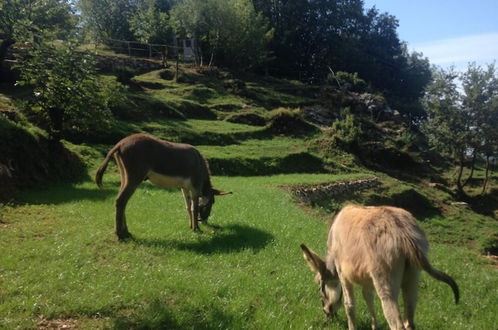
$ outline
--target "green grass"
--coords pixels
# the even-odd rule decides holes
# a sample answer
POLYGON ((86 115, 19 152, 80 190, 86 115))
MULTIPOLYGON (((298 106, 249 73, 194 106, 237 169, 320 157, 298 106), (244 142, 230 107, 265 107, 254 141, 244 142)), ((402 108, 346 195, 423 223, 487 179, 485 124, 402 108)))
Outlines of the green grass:
MULTIPOLYGON (((338 320, 326 321, 321 309, 316 285, 301 255, 299 244, 303 242, 321 254, 325 253, 328 222, 332 214, 347 202, 400 205, 416 213, 432 244, 430 257, 434 266, 452 275, 461 287, 461 305, 454 306, 451 289, 423 274, 420 288, 420 300, 415 321, 419 329, 494 329, 498 323, 497 307, 498 270, 491 260, 481 256, 487 247, 497 246, 496 195, 473 197, 468 206, 453 205, 455 198, 446 191, 416 182, 406 182, 361 168, 352 155, 340 152, 323 161, 313 150, 312 136, 293 138, 271 135, 263 128, 215 120, 244 109, 265 116, 268 110, 279 107, 297 107, 311 102, 316 90, 301 83, 271 78, 246 81, 238 91, 232 78, 221 72, 202 74, 183 66, 177 83, 169 70, 155 71, 133 78, 143 90, 130 88, 127 93, 131 100, 121 108, 120 121, 116 120, 109 132, 94 132, 96 145, 63 143, 84 161, 92 175, 110 146, 123 136, 136 132, 146 132, 167 140, 194 144, 209 160, 212 174, 239 175, 232 177, 214 176, 215 188, 234 191, 233 195, 217 198, 209 226, 202 226, 202 233, 190 232, 182 195, 178 190, 164 190, 144 183, 133 196, 127 209, 128 225, 135 238, 127 242, 118 242, 113 232, 114 200, 119 184, 116 166, 112 163, 104 179, 104 190, 98 190, 93 182, 51 184, 22 192, 15 204, 0 206, 0 329, 74 326, 83 329, 158 329, 162 328, 243 329, 329 328, 342 329, 347 326, 344 310, 340 310, 338 320), (374 176, 380 176, 383 185, 373 189, 338 197, 312 208, 297 202, 283 186, 363 179, 374 176), (308 172, 322 172, 325 168, 339 174, 302 174, 308 172), (269 175, 284 172, 301 174, 269 175)), ((360 330, 370 328, 365 304, 358 293, 358 321, 360 330)), ((10 101, 0 96, 0 107, 11 107, 10 101)), ((15 90, 5 94, 12 97, 24 91, 15 90)), ((477 180, 470 189, 474 193, 479 189, 477 180)), ((381 317, 382 328, 387 328, 385 320, 381 317)), ((475 174, 482 177, 482 167, 475 174)), ((379 300, 376 311, 381 314, 379 300)))
MULTIPOLYGON (((104 190, 97 190, 93 182, 52 185, 24 192, 21 196, 21 204, 3 207, 0 225, 0 316, 2 328, 36 328, 39 321, 77 324, 80 328, 148 329, 153 328, 219 328, 242 329, 324 328, 341 329, 346 326, 344 311, 340 311, 338 321, 325 322, 313 276, 302 259, 299 244, 304 242, 321 254, 325 251, 327 224, 294 203, 292 197, 278 186, 299 183, 344 180, 350 176, 314 175, 281 175, 265 177, 213 177, 215 187, 234 191, 233 195, 218 198, 210 222, 214 227, 202 226, 202 233, 194 233, 189 230, 181 193, 175 190, 158 189, 146 183, 139 188, 131 200, 127 212, 129 228, 135 239, 124 243, 117 241, 113 233, 114 198, 119 181, 112 167, 104 179, 104 190)), ((431 259, 435 267, 451 274, 459 284, 462 292, 461 304, 455 307, 450 288, 424 275, 422 279, 416 323, 420 329, 492 329, 498 322, 496 292, 498 285, 498 271, 474 251, 462 247, 439 244, 432 239, 431 259)), ((358 320, 361 326, 369 328, 365 304, 359 296, 358 320)))

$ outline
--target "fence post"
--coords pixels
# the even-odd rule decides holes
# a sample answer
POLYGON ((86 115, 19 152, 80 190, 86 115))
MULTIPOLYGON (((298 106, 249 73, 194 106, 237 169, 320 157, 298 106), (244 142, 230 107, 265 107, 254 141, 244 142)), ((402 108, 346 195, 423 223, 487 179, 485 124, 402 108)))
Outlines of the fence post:
POLYGON ((153 58, 152 57, 152 48, 151 44, 148 44, 149 48, 149 59, 153 58))
POLYGON ((167 60, 168 50, 167 46, 162 46, 162 66, 165 67, 167 66, 167 60))
POLYGON ((179 55, 177 52, 176 59, 176 69, 175 78, 175 82, 178 82, 179 72, 179 55))
POLYGON ((128 49, 128 54, 131 58, 131 48, 130 43, 131 42, 127 41, 128 49))

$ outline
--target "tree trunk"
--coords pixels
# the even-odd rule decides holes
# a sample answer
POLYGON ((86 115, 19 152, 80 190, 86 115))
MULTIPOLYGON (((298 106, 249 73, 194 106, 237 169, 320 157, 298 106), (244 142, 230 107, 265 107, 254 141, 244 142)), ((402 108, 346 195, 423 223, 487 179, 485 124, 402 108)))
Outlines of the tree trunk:
POLYGON ((486 157, 486 166, 485 177, 483 185, 481 194, 484 194, 486 191, 489 179, 490 160, 490 156, 488 154, 486 157))
POLYGON ((212 65, 214 60, 214 48, 211 53, 210 60, 208 66, 208 68, 211 68, 212 65))
POLYGON ((4 76, 4 72, 3 74, 4 68, 4 61, 7 55, 8 50, 15 42, 15 40, 11 38, 7 38, 0 43, 0 72, 2 72, 2 76, 4 76))
POLYGON ((473 177, 475 166, 476 157, 477 153, 477 149, 474 149, 471 166, 471 171, 468 177, 465 181, 462 186, 465 187, 473 177))
POLYGON ((50 129, 49 136, 50 134, 50 139, 54 141, 60 141, 62 137, 63 124, 64 118, 64 112, 62 109, 53 107, 49 109, 48 113, 50 121, 50 129))
POLYGON ((465 152, 463 148, 460 152, 459 150, 459 166, 456 183, 457 187, 459 193, 465 194, 463 190, 463 186, 461 181, 462 179, 464 164, 464 156, 465 152))

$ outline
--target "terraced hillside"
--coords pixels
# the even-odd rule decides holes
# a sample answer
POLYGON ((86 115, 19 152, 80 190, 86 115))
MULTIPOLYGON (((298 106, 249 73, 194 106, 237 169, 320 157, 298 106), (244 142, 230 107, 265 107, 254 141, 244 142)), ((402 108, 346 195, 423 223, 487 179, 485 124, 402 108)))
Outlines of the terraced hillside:
MULTIPOLYGON (((462 293, 461 305, 454 306, 449 288, 424 275, 421 280, 420 301, 415 321, 420 329, 492 329, 498 322, 496 292, 498 281, 496 262, 484 255, 494 252, 498 238, 498 227, 493 194, 463 204, 445 184, 444 173, 418 163, 417 156, 399 148, 399 154, 377 153, 391 159, 413 158, 414 166, 402 169, 370 166, 357 154, 343 150, 332 144, 331 128, 303 122, 298 108, 336 103, 318 100, 319 89, 296 82, 266 78, 241 80, 221 71, 198 72, 185 67, 175 82, 173 70, 161 70, 134 77, 126 91, 128 98, 114 113, 117 118, 106 130, 73 137, 63 144, 86 165, 84 178, 77 182, 66 179, 45 181, 34 188, 24 189, 0 210, 0 328, 52 329, 57 328, 102 329, 226 329, 345 328, 347 323, 343 309, 335 320, 325 320, 312 274, 303 261, 299 243, 306 243, 320 254, 324 253, 329 222, 333 214, 345 203, 401 205, 415 214, 428 235, 432 248, 430 256, 435 267, 452 275, 460 286, 462 293), (199 233, 190 232, 181 193, 175 189, 160 189, 147 182, 143 183, 131 199, 127 210, 128 226, 135 238, 119 243, 114 234, 114 199, 119 186, 118 171, 112 162, 104 178, 104 189, 98 190, 92 178, 106 151, 122 137, 135 132, 144 132, 169 140, 194 144, 209 160, 215 187, 232 191, 232 195, 217 198, 209 224, 199 233), (317 195, 315 199, 302 199, 299 192, 307 189, 317 195), (329 188, 348 185, 354 188, 337 190, 329 188), (363 181, 376 183, 358 189, 363 181), (283 112, 288 121, 278 121, 283 112)), ((393 123, 372 124, 367 129, 393 149, 402 145, 393 123)), ((359 299, 358 321, 361 328, 369 328, 366 305, 359 299)), ((34 145, 43 133, 33 129, 29 139, 34 145)), ((5 127, 21 127, 23 122, 5 121, 5 127)), ((340 109, 332 107, 328 111, 339 118, 340 109)), ((378 299, 376 305, 378 316, 382 313, 378 299)))

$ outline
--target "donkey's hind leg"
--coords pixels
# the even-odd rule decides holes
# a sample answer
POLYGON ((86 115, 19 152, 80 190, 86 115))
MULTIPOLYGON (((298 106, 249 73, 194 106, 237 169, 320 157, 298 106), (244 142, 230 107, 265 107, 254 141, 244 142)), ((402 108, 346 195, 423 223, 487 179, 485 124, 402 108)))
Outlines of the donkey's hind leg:
POLYGON ((404 305, 404 310, 405 328, 408 330, 415 330, 414 321, 414 317, 417 301, 420 270, 417 268, 412 266, 408 266, 405 270, 404 276, 402 284, 402 289, 404 305))
POLYGON ((385 274, 379 274, 373 277, 374 285, 381 301, 384 314, 391 330, 405 330, 397 301, 401 284, 401 279, 402 271, 392 271, 390 275, 386 276, 385 274))
POLYGON ((128 183, 128 184, 122 187, 118 194, 115 205, 116 205, 116 217, 115 221, 116 225, 116 233, 119 239, 126 239, 132 237, 128 230, 126 222, 125 210, 129 199, 137 188, 138 184, 132 184, 128 183))
POLYGON ((115 154, 115 159, 118 165, 121 177, 121 186, 115 202, 116 210, 115 224, 116 228, 116 233, 119 239, 126 239, 132 237, 128 230, 126 222, 125 210, 128 202, 131 197, 138 186, 143 180, 144 175, 130 175, 130 171, 126 168, 122 159, 118 154, 115 154))

